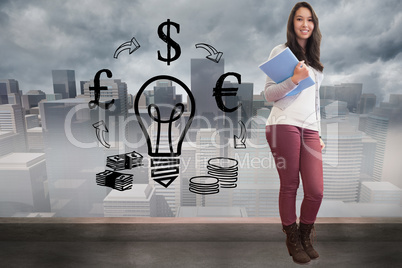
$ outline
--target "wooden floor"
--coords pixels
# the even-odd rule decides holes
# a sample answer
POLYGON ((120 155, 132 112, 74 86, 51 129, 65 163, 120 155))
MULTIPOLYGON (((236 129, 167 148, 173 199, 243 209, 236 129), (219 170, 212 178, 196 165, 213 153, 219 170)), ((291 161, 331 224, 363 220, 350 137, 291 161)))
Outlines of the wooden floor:
MULTIPOLYGON (((0 218, 0 267, 204 267, 297 267, 287 252, 279 218, 0 218)), ((312 261, 308 264, 317 267, 399 267, 402 263, 402 218, 318 218, 316 225, 316 233, 315 246, 321 255, 318 260, 312 261)))

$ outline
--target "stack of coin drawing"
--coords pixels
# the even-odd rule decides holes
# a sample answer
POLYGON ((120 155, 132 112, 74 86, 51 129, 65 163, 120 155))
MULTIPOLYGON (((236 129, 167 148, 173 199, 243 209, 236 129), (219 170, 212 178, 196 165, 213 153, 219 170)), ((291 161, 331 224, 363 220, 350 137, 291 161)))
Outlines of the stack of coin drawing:
POLYGON ((219 181, 217 178, 210 176, 195 176, 197 177, 192 177, 189 181, 189 191, 190 191, 196 194, 206 195, 219 193, 219 181))
POLYGON ((238 187, 236 183, 238 178, 238 161, 234 159, 230 158, 222 157, 217 157, 215 158, 211 158, 208 162, 207 168, 208 170, 208 174, 218 179, 220 184, 220 188, 233 188, 238 187))
POLYGON ((133 179, 133 175, 129 174, 125 174, 108 170, 104 170, 106 171, 96 174, 96 181, 97 185, 110 187, 117 190, 121 191, 128 190, 132 188, 133 179))

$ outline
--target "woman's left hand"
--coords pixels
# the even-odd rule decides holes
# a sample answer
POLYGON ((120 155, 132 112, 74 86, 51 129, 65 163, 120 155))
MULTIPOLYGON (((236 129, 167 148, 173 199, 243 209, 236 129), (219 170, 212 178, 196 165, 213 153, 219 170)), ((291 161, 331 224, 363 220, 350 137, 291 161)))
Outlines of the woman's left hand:
POLYGON ((325 148, 325 144, 321 138, 320 139, 321 150, 323 150, 325 148))

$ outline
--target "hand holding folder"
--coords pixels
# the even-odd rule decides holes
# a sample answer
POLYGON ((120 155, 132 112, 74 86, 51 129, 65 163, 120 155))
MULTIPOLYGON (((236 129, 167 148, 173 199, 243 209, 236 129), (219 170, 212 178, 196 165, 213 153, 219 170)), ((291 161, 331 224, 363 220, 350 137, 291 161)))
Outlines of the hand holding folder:
MULTIPOLYGON (((293 73, 295 68, 299 62, 295 55, 291 51, 288 47, 277 55, 271 59, 259 65, 259 68, 272 79, 275 83, 279 83, 293 76, 293 73)), ((311 77, 307 77, 307 78, 299 82, 298 86, 287 94, 286 96, 292 96, 297 94, 303 90, 315 84, 311 77)))

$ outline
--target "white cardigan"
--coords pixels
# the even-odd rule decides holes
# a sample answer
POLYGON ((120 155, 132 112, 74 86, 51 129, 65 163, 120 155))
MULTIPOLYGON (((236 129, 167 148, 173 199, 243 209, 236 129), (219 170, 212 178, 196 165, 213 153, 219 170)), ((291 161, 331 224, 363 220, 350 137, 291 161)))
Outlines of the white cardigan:
MULTIPOLYGON (((267 121, 267 125, 274 125, 281 124, 292 125, 317 131, 318 131, 321 136, 320 121, 320 101, 319 90, 323 77, 323 73, 309 66, 308 65, 309 74, 315 83, 314 85, 293 96, 286 96, 290 91, 297 87, 290 78, 282 82, 277 84, 267 76, 264 92, 266 100, 274 103, 273 107, 267 121)), ((269 59, 273 58, 287 47, 283 44, 282 44, 275 47, 271 52, 269 59)))

